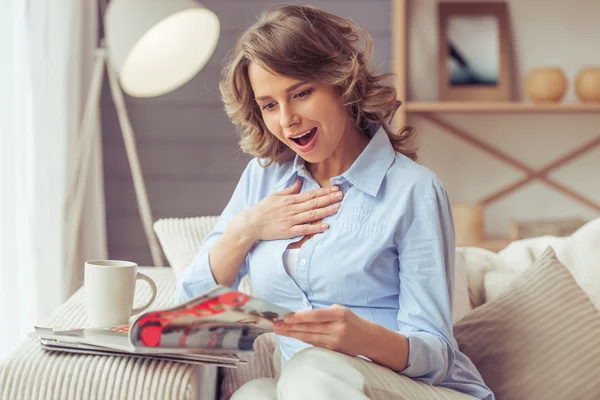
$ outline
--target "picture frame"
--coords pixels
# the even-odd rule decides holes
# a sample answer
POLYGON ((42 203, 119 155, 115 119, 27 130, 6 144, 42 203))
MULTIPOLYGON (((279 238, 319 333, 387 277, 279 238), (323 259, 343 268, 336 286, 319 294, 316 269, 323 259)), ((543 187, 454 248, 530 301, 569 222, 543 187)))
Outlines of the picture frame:
POLYGON ((439 52, 439 100, 444 101, 513 101, 513 66, 508 6, 507 2, 470 2, 438 2, 439 52))

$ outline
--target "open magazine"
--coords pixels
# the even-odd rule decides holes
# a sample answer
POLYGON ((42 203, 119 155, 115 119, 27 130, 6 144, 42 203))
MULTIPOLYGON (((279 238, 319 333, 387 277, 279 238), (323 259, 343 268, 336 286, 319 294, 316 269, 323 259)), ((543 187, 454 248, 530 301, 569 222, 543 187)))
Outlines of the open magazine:
POLYGON ((225 286, 218 286, 203 294, 184 303, 168 309, 151 311, 142 314, 129 325, 104 328, 54 328, 35 327, 35 331, 29 335, 39 339, 43 348, 53 351, 64 351, 90 354, 121 355, 158 358, 173 361, 234 367, 243 361, 235 354, 252 352, 254 341, 259 335, 273 330, 273 321, 281 319, 291 311, 258 298, 249 296, 225 286))

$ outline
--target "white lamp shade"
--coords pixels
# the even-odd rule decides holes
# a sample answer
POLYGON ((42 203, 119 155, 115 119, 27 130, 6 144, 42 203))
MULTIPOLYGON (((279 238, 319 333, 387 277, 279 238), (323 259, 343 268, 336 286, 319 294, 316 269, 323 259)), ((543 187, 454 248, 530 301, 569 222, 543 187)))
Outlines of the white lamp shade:
POLYGON ((218 17, 212 12, 194 0, 110 0, 105 17, 105 40, 110 61, 118 73, 123 90, 130 95, 137 97, 151 97, 164 94, 176 89, 189 81, 203 68, 213 53, 218 41, 220 28, 218 17))

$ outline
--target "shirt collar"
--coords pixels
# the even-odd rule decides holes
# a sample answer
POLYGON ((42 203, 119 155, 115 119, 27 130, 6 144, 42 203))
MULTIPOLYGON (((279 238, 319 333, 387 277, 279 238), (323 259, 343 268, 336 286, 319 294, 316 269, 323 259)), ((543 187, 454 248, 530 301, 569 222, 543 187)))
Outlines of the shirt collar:
POLYGON ((374 197, 376 196, 387 172, 394 160, 396 155, 394 150, 384 129, 379 127, 369 142, 367 146, 347 171, 341 175, 359 189, 364 192, 374 197))
MULTIPOLYGON (((336 177, 331 178, 332 183, 338 181, 341 176, 362 191, 374 197, 376 196, 385 176, 395 157, 395 152, 384 129, 379 126, 366 147, 348 170, 343 173, 340 177, 336 177)), ((306 170, 305 161, 297 154, 289 171, 278 181, 277 187, 284 183, 289 184, 290 181, 297 176, 308 178, 311 174, 306 170)))
POLYGON ((305 160, 296 154, 294 158, 291 162, 291 166, 287 172, 283 175, 275 185, 276 187, 285 186, 285 187, 289 186, 294 179, 298 176, 301 176, 305 178, 309 178, 310 174, 306 169, 305 164, 305 160))

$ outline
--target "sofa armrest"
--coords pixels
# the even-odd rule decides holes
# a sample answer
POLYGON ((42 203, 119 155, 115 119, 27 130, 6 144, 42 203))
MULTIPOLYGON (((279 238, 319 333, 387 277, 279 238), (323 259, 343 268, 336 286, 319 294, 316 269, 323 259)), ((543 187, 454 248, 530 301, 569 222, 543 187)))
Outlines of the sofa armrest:
MULTIPOLYGON (((27 338, 0 369, 0 399, 66 399, 77 398, 117 399, 140 398, 179 399, 215 399, 216 395, 217 368, 212 366, 201 366, 151 359, 50 352, 43 350, 36 339, 27 338)), ((45 326, 83 327, 88 326, 84 303, 82 287, 56 310, 46 322, 45 326)), ((157 283, 158 295, 151 309, 173 306, 173 297, 175 289, 175 278, 171 268, 159 267, 145 267, 138 270, 148 275, 157 283)), ((137 287, 136 304, 140 303, 151 295, 147 283, 140 282, 137 287)))

